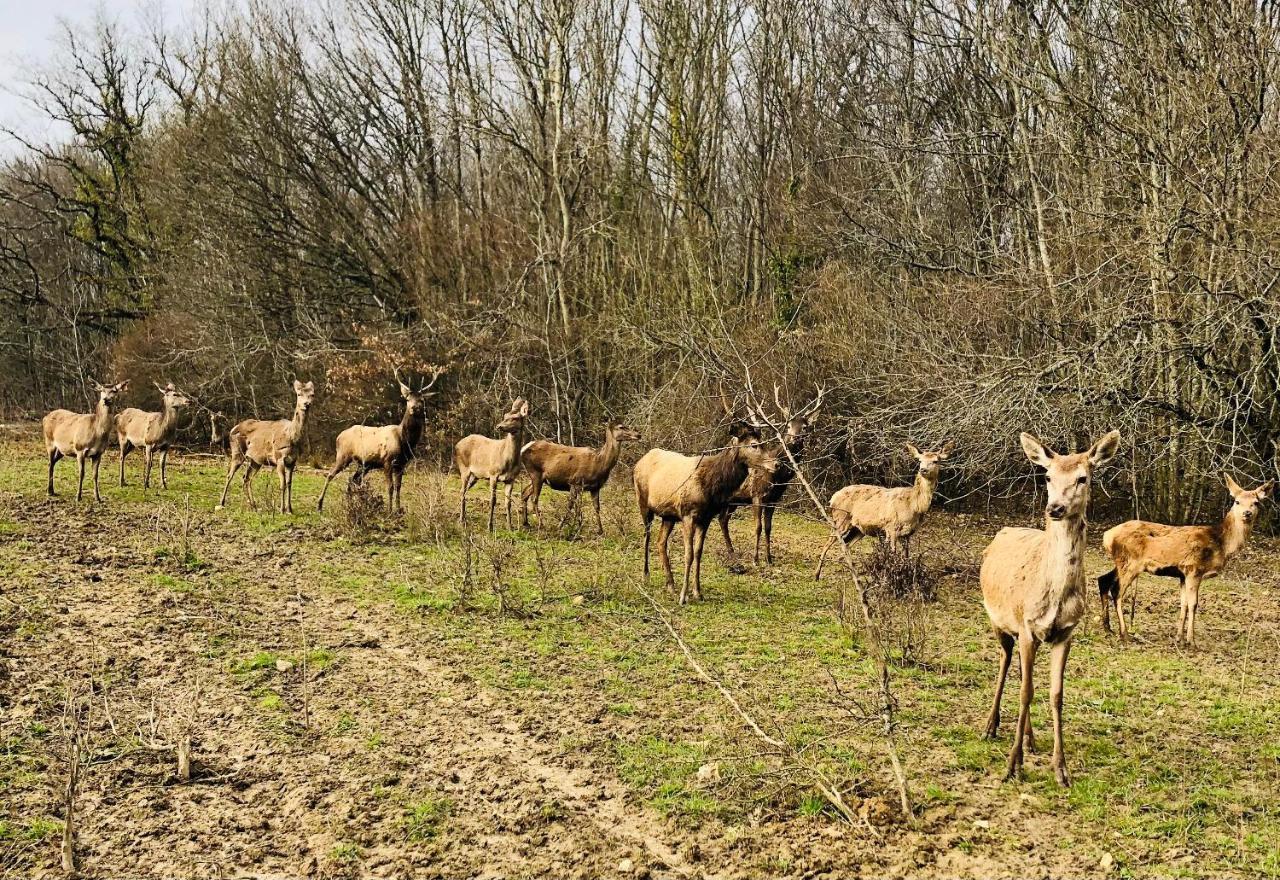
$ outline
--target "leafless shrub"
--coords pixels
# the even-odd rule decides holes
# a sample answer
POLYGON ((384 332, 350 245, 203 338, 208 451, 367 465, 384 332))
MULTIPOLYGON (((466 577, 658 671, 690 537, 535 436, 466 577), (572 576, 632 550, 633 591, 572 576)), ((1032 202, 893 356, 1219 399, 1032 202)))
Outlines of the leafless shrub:
POLYGON ((383 499, 379 493, 369 486, 367 480, 363 480, 358 483, 351 483, 344 496, 340 515, 338 519, 340 531, 349 539, 355 541, 367 541, 384 531, 386 516, 383 499))
POLYGON ((937 597, 937 577, 926 565, 920 554, 911 555, 904 549, 894 550, 884 541, 876 541, 875 547, 866 559, 863 568, 863 580, 880 641, 888 650, 891 660, 902 666, 927 664, 934 658, 929 649, 929 639, 933 630, 932 607, 937 597))

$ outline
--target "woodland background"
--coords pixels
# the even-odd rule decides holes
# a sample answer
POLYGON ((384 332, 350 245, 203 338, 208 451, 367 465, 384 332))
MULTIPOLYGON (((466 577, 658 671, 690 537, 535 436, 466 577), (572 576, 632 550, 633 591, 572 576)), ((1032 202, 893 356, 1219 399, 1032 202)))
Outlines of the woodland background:
POLYGON ((822 480, 910 478, 902 445, 959 441, 942 493, 966 504, 1025 495, 1032 474, 1015 440, 1027 428, 1059 448, 1120 428, 1127 462, 1104 482, 1114 505, 1152 517, 1216 516, 1224 507, 1223 468, 1247 485, 1275 474, 1280 417, 1277 18, 1273 2, 906 0, 335 0, 318 6, 261 0, 162 30, 110 21, 66 33, 58 62, 15 85, 68 135, 52 144, 23 139, 0 172, 0 415, 22 419, 59 405, 88 408, 88 379, 133 379, 130 403, 156 406, 150 380, 173 381, 199 401, 187 436, 202 443, 211 409, 236 417, 286 415, 294 376, 318 382, 310 449, 324 459, 335 431, 357 420, 398 418, 392 368, 417 378, 450 364, 428 418, 424 455, 444 463, 457 436, 490 428, 513 395, 530 399, 534 434, 593 444, 606 417, 640 425, 648 444, 690 449, 715 443, 719 389, 740 390, 745 376, 802 404, 819 382, 831 388, 813 457, 822 480))

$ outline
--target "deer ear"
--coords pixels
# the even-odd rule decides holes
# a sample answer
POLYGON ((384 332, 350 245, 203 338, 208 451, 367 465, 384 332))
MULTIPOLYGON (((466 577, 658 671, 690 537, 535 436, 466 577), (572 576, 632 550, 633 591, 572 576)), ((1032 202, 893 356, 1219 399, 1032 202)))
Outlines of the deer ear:
POLYGON ((1245 492, 1233 479, 1230 475, 1225 475, 1225 482, 1228 489, 1234 499, 1245 492))
POLYGON ((527 416, 529 412, 529 405, 527 401, 522 400, 520 410, 520 415, 523 417, 527 416))
POLYGON ((309 380, 309 381, 305 383, 305 387, 306 391, 313 393, 315 389, 314 382, 309 380))
POLYGON ((953 440, 949 440, 944 443, 941 449, 938 457, 944 460, 949 459, 950 455, 955 449, 955 443, 953 440))
POLYGON ((1116 430, 1112 430, 1093 444, 1089 451, 1089 458, 1092 466, 1097 467, 1109 461, 1117 452, 1121 434, 1116 430))
POLYGON ((1025 432, 1020 435, 1021 446, 1028 459, 1034 464, 1047 468, 1055 455, 1053 451, 1042 444, 1034 435, 1025 432))
POLYGON ((1263 500, 1270 495, 1274 482, 1273 480, 1269 480, 1255 491, 1259 501, 1263 500))
POLYGON ((915 458, 919 459, 921 455, 920 451, 912 443, 906 444, 906 448, 910 455, 915 458))
POLYGON ((130 384, 130 380, 124 380, 116 385, 115 389, 119 392, 127 391, 130 384))
POLYGON ((412 393, 410 388, 404 383, 401 380, 398 384, 402 398, 406 398, 412 393))
POLYGON ((301 393, 304 387, 301 381, 295 379, 293 382, 293 389, 296 395, 297 394, 301 393))

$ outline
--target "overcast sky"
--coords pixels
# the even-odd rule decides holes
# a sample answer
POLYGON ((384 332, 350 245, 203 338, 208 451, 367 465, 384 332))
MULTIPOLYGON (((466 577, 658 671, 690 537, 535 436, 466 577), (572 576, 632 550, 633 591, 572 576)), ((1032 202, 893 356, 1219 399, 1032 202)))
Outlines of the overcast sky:
MULTIPOLYGON (((102 13, 132 30, 143 30, 146 22, 160 18, 169 23, 179 23, 196 4, 191 0, 0 0, 0 128, 11 127, 37 137, 48 136, 50 131, 15 92, 22 92, 32 66, 45 66, 59 45, 62 20, 74 25, 91 26, 97 14, 102 13)), ((0 153, 13 153, 14 145, 6 135, 0 134, 0 153)))

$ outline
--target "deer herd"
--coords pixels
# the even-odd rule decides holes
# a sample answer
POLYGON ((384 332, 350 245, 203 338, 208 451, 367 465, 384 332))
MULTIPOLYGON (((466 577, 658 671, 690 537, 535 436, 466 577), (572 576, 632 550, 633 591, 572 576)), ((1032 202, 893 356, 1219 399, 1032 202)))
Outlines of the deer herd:
MULTIPOLYGON (((1121 436, 1112 430, 1083 453, 1058 454, 1028 432, 1019 443, 1030 462, 1043 470, 1047 486, 1043 529, 1002 528, 983 552, 979 578, 983 602, 1001 650, 985 736, 997 736, 1004 685, 1016 645, 1021 675, 1019 710, 1006 775, 1016 777, 1032 741, 1030 718, 1034 661, 1041 644, 1049 651, 1054 774, 1061 785, 1069 785, 1062 734, 1063 681, 1073 635, 1088 606, 1084 565, 1088 505, 1095 472, 1116 454, 1121 436)), ((771 541, 774 512, 796 475, 808 434, 821 412, 825 391, 793 413, 774 388, 775 415, 737 413, 720 397, 731 426, 727 446, 690 455, 655 447, 640 457, 633 469, 633 487, 644 529, 644 577, 648 580, 652 522, 659 519, 658 550, 669 592, 676 592, 667 543, 677 523, 682 528, 684 574, 678 602, 701 600, 701 565, 707 529, 718 518, 731 563, 736 559, 727 523, 734 510, 751 505, 755 520, 755 563, 759 564, 762 538, 766 563, 773 564, 771 541)), ((1128 638, 1136 610, 1135 579, 1144 572, 1177 579, 1182 589, 1177 641, 1193 643, 1201 581, 1217 576, 1248 539, 1259 504, 1272 493, 1273 480, 1247 491, 1228 476, 1225 482, 1234 502, 1219 525, 1173 526, 1131 519, 1104 532, 1102 546, 1114 567, 1097 578, 1103 627, 1109 632, 1114 611, 1121 640, 1128 638)), ((569 446, 543 439, 524 442, 530 407, 518 397, 494 428, 497 438, 475 433, 457 441, 452 459, 461 479, 459 519, 465 526, 467 491, 482 478, 489 483, 488 530, 494 530, 498 483, 504 484, 507 528, 513 528, 512 492, 522 475, 529 479, 521 495, 521 525, 529 526, 530 505, 541 527, 540 497, 544 486, 569 493, 566 518, 585 491, 592 499, 597 529, 603 536, 599 497, 626 444, 640 440, 640 434, 621 422, 606 423, 600 448, 569 446)), ((171 384, 160 386, 161 410, 117 409, 117 400, 130 386, 128 380, 114 385, 93 384, 98 400, 92 413, 80 414, 57 408, 41 421, 48 460, 48 494, 53 497, 55 464, 74 455, 78 466, 77 502, 83 497, 86 462, 92 462, 94 497, 100 503, 99 467, 113 430, 120 450, 120 485, 125 486, 125 458, 134 447, 145 451, 143 488, 149 488, 154 454, 160 454, 160 486, 167 489, 167 461, 181 410, 192 402, 171 384)), ((832 548, 871 534, 904 551, 930 509, 942 467, 956 447, 949 440, 933 452, 905 447, 918 464, 914 483, 905 487, 850 485, 836 491, 829 500, 831 536, 818 558, 816 581, 832 548)), ((224 433, 219 414, 210 414, 215 437, 224 443, 229 465, 217 510, 225 507, 232 480, 242 466, 245 499, 253 505, 252 478, 264 466, 276 469, 281 513, 292 513, 293 476, 315 391, 313 382, 293 381, 295 404, 291 418, 266 421, 246 418, 224 433)), ((427 401, 440 372, 416 391, 396 377, 405 409, 399 425, 353 425, 337 435, 334 466, 327 472, 317 506, 321 511, 330 482, 354 463, 347 491, 373 469, 385 472, 388 510, 400 511, 403 475, 423 434, 427 401)))

